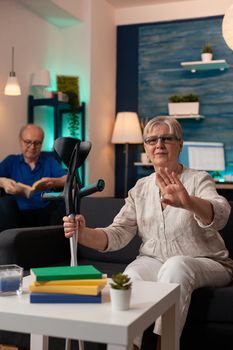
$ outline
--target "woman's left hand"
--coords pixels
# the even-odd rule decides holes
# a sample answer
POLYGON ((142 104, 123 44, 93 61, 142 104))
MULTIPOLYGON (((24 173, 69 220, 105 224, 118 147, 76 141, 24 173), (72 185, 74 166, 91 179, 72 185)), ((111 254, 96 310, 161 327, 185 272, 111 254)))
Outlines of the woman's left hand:
POLYGON ((156 173, 156 182, 160 189, 161 197, 161 203, 185 209, 189 209, 190 197, 187 191, 179 179, 176 173, 174 171, 170 172, 168 168, 162 169, 161 167, 156 173))

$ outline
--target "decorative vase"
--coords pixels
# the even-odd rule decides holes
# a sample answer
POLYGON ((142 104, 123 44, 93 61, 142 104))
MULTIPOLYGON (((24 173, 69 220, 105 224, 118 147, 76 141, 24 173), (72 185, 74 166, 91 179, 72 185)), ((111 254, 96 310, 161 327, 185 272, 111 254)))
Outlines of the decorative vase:
POLYGON ((202 53, 201 56, 203 62, 210 62, 212 60, 213 54, 211 53, 202 53))
POLYGON ((110 294, 112 310, 115 311, 117 311, 128 310, 130 306, 130 302, 131 294, 132 289, 123 290, 110 288, 110 294))

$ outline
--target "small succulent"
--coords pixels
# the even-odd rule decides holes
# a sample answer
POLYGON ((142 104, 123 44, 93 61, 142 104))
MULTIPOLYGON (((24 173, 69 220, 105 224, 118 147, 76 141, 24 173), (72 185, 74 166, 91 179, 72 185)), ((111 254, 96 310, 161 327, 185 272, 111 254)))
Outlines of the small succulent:
POLYGON ((112 278, 113 282, 110 282, 110 285, 113 289, 126 290, 130 289, 132 285, 132 283, 129 276, 127 274, 119 273, 117 274, 112 276, 112 278))
POLYGON ((213 53, 212 47, 210 43, 206 43, 208 44, 205 44, 202 50, 202 53, 213 53))

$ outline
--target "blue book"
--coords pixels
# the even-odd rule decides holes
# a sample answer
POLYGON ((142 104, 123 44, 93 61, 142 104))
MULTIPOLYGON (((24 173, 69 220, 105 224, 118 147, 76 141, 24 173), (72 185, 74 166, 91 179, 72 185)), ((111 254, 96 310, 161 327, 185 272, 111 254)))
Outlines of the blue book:
POLYGON ((30 293, 30 303, 101 303, 102 301, 102 297, 100 292, 98 295, 88 295, 72 294, 52 293, 30 293))

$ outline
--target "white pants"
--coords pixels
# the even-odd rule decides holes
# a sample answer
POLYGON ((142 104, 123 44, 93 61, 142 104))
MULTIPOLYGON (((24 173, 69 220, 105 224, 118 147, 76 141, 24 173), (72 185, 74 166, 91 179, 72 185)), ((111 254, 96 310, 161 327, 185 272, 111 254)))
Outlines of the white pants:
MULTIPOLYGON (((179 322, 180 336, 183 329, 187 315, 192 293, 195 289, 206 286, 214 286, 214 287, 227 285, 231 280, 232 277, 230 272, 223 266, 219 263, 209 258, 196 258, 185 256, 175 256, 170 258, 164 263, 161 262, 153 258, 145 256, 141 256, 128 265, 124 272, 130 276, 133 280, 156 281, 166 283, 176 283, 180 284, 180 296, 178 322, 179 322)), ((158 318, 155 324, 154 333, 161 335, 161 319, 158 318)), ((135 344, 140 345, 137 341, 135 344)))

